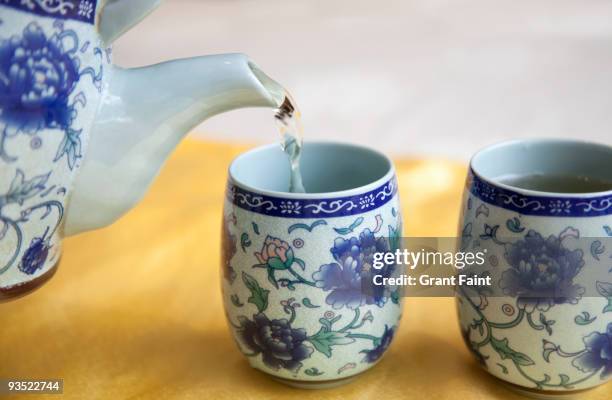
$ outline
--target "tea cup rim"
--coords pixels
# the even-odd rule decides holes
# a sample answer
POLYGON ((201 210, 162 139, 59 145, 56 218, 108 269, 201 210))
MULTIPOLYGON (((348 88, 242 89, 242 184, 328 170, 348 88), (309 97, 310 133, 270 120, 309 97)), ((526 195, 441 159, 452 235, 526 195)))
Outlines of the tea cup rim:
POLYGON ((526 196, 537 197, 574 198, 574 199, 612 196, 612 189, 603 191, 572 193, 568 192, 558 192, 527 189, 501 182, 498 179, 489 177, 482 173, 475 165, 479 158, 485 154, 494 150, 514 145, 525 144, 566 144, 582 146, 591 146, 607 150, 612 153, 612 146, 606 144, 585 140, 566 138, 550 138, 543 137, 537 138, 514 139, 506 140, 483 147, 471 156, 469 163, 469 171, 480 180, 494 187, 497 187, 526 196))
POLYGON ((231 183, 236 186, 251 192, 271 197, 295 200, 318 200, 322 198, 340 198, 353 196, 372 191, 381 187, 387 184, 395 178, 396 174, 396 170, 393 161, 384 153, 369 146, 340 141, 329 140, 308 140, 303 143, 309 145, 338 146, 369 152, 375 156, 380 157, 386 162, 386 171, 384 175, 366 184, 348 189, 334 191, 297 193, 286 191, 280 191, 264 189, 247 183, 237 178, 235 173, 236 165, 239 162, 245 157, 260 152, 268 151, 273 148, 277 148, 281 145, 275 143, 257 146, 241 153, 232 160, 228 168, 228 176, 231 183))

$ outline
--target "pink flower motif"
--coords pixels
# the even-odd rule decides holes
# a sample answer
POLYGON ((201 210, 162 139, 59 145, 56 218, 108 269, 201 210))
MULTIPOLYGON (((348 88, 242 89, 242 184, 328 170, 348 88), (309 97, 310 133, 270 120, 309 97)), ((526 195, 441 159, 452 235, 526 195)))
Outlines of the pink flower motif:
POLYGON ((255 252, 254 255, 261 264, 266 264, 273 268, 279 268, 276 264, 280 261, 285 267, 289 267, 294 259, 293 252, 288 243, 280 239, 268 235, 260 252, 255 252))

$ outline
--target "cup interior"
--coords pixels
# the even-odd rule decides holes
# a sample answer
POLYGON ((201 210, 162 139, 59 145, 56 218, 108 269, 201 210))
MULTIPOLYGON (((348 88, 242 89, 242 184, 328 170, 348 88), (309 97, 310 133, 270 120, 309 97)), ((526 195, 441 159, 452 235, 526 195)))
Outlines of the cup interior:
POLYGON ((507 186, 512 189, 520 191, 539 192, 549 192, 546 190, 526 190, 501 183, 509 178, 534 175, 549 176, 571 176, 612 183, 612 147, 600 144, 570 140, 546 139, 533 139, 506 142, 489 147, 477 153, 471 160, 471 169, 482 179, 499 186, 507 186))
MULTIPOLYGON (((356 190, 368 190, 386 183, 393 175, 393 164, 385 155, 369 148, 351 144, 328 142, 305 142, 302 151, 300 167, 306 194, 291 194, 301 197, 307 197, 312 194, 330 193, 337 194, 341 192, 356 190)), ((288 195, 290 176, 290 165, 288 157, 277 144, 256 148, 241 155, 234 160, 230 166, 229 171, 230 176, 234 183, 256 192, 274 192, 288 195)))

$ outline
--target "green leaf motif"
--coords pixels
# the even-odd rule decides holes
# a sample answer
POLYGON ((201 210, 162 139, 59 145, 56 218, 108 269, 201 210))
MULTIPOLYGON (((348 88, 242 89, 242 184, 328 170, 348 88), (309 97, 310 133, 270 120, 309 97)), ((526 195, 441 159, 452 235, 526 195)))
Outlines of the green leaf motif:
POLYGON ((538 387, 538 388, 542 389, 543 387, 542 385, 546 383, 550 382, 551 378, 548 374, 544 374, 542 380, 534 382, 538 387))
POLYGON ((592 317, 591 318, 591 314, 585 311, 575 317, 574 320, 576 324, 581 325, 587 325, 595 321, 597 317, 596 316, 592 317))
POLYGON ((602 311, 604 313, 608 312, 612 312, 612 283, 606 282, 597 281, 596 283, 596 287, 599 294, 604 297, 608 299, 608 304, 606 305, 602 311))
POLYGON ((389 236, 389 247, 391 252, 393 252, 401 248, 402 247, 401 226, 398 226, 395 228, 390 225, 388 226, 389 236))
POLYGON ((398 305, 400 304, 400 289, 397 289, 391 293, 391 300, 393 304, 398 305))
POLYGON ((610 297, 612 297, 612 283, 607 282, 597 281, 596 283, 596 287, 598 292, 601 296, 609 298, 610 297))
POLYGON ((521 226, 521 222, 518 217, 513 217, 515 218, 509 219, 506 222, 506 227, 512 232, 519 233, 524 232, 525 228, 521 226))
POLYGON ((609 297, 608 299, 608 303, 604 308, 602 311, 603 313, 612 312, 612 297, 609 297))
POLYGON ((328 331, 324 328, 320 328, 322 329, 314 335, 309 337, 308 340, 315 348, 315 349, 323 354, 329 358, 331 358, 332 352, 332 346, 339 345, 346 345, 354 342, 355 339, 347 337, 348 333, 344 332, 340 332, 328 331))
POLYGON ((497 366, 499 366, 504 374, 508 374, 508 369, 503 364, 497 363, 497 366))
POLYGON ((268 280, 277 290, 279 287, 278 283, 274 274, 275 270, 270 268, 267 270, 267 274, 268 280))
POLYGON ((552 327, 555 323, 557 321, 553 320, 547 320, 545 315, 543 314, 545 313, 540 313, 540 321, 544 327, 546 331, 549 335, 552 335, 553 331, 552 332, 552 327))
POLYGON ((463 251, 467 250, 471 242, 472 238, 472 228, 473 226, 471 222, 469 222, 463 227, 461 235, 461 250, 463 251))
POLYGON ((312 230, 316 227, 320 225, 327 225, 327 222, 324 220, 316 220, 318 221, 314 221, 311 225, 304 224, 306 223, 297 223, 292 225, 288 228, 288 232, 289 234, 295 230, 299 229, 303 229, 309 231, 307 232, 312 232, 312 230))
POLYGON ((237 307, 241 307, 245 305, 244 304, 240 302, 240 301, 239 297, 235 294, 232 294, 230 298, 233 305, 237 307))
POLYGON ((484 233, 480 235, 480 239, 484 240, 488 240, 490 239, 497 243, 497 232, 499 228, 499 225, 495 225, 493 226, 486 224, 485 223, 484 229, 484 233))
POLYGON ((590 251, 593 258, 599 261, 600 257, 599 256, 605 252, 605 246, 602 245, 601 241, 597 240, 593 242, 592 243, 590 247, 590 251))
POLYGON ((250 247, 252 243, 251 242, 248 233, 244 232, 241 236, 241 240, 240 241, 243 252, 246 252, 246 248, 250 247))
POLYGON ((310 368, 309 368, 304 371, 306 375, 313 376, 319 376, 324 374, 324 372, 319 371, 318 368, 314 367, 310 368))
POLYGON ((253 222, 252 223, 252 227, 255 234, 259 235, 260 233, 259 227, 257 223, 253 222))
POLYGON ((263 289, 254 278, 245 272, 242 272, 242 278, 244 283, 251 293, 251 295, 248 299, 248 302, 254 304, 257 308, 260 313, 266 309, 268 305, 268 298, 269 290, 263 289))
POLYGON ((292 266, 295 260, 295 258, 293 250, 290 248, 288 249, 286 253, 287 260, 285 262, 286 267, 288 268, 292 266))
POLYGON ((363 217, 358 217, 354 222, 350 224, 350 226, 343 228, 333 228, 335 232, 339 234, 344 235, 351 233, 360 225, 363 223, 364 219, 363 217))
POLYGON ((342 316, 343 315, 338 315, 331 319, 324 318, 320 318, 319 321, 323 326, 322 330, 323 329, 325 329, 327 331, 331 331, 332 329, 332 325, 339 320, 342 316))
POLYGON ((550 362, 550 357, 552 353, 556 353, 558 350, 558 346, 551 342, 544 339, 543 340, 543 351, 542 355, 546 362, 550 362))
POLYGON ((302 303, 305 307, 310 308, 318 308, 321 306, 314 305, 309 298, 305 297, 304 299, 303 297, 302 303))
POLYGON ((285 270, 288 268, 286 264, 278 257, 272 257, 268 259, 267 263, 268 267, 274 270, 285 270))
POLYGON ((522 353, 518 352, 514 350, 509 346, 508 339, 506 338, 500 340, 493 337, 491 337, 491 346, 495 349, 502 359, 511 359, 514 363, 518 365, 525 366, 534 365, 534 361, 526 355, 522 353))

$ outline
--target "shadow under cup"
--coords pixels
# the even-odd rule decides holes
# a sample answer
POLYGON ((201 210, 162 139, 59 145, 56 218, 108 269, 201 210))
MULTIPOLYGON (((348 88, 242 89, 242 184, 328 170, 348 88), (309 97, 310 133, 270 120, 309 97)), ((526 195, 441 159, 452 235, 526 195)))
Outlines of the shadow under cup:
POLYGON ((505 142, 482 150, 472 158, 464 195, 460 225, 460 246, 463 251, 486 251, 486 262, 478 271, 488 270, 493 286, 468 295, 468 288, 457 291, 457 306, 461 331, 466 345, 481 365, 490 373, 524 394, 539 396, 554 396, 579 392, 608 382, 612 375, 612 228, 612 146, 570 140, 536 139, 505 142), (538 176, 534 181, 522 180, 526 176, 538 176), (593 182, 599 183, 595 191, 588 188, 593 182), (573 186, 578 178, 581 184, 573 186))
POLYGON ((278 145, 263 146, 242 154, 231 164, 224 208, 222 239, 222 292, 228 324, 240 350, 252 366, 290 385, 308 388, 323 388, 345 383, 378 362, 389 346, 398 327, 402 300, 383 289, 365 293, 361 282, 368 282, 373 253, 389 246, 391 234, 401 237, 401 218, 394 167, 387 157, 371 149, 348 144, 307 141, 304 145, 300 165, 306 193, 289 193, 290 166, 287 156, 278 145))

